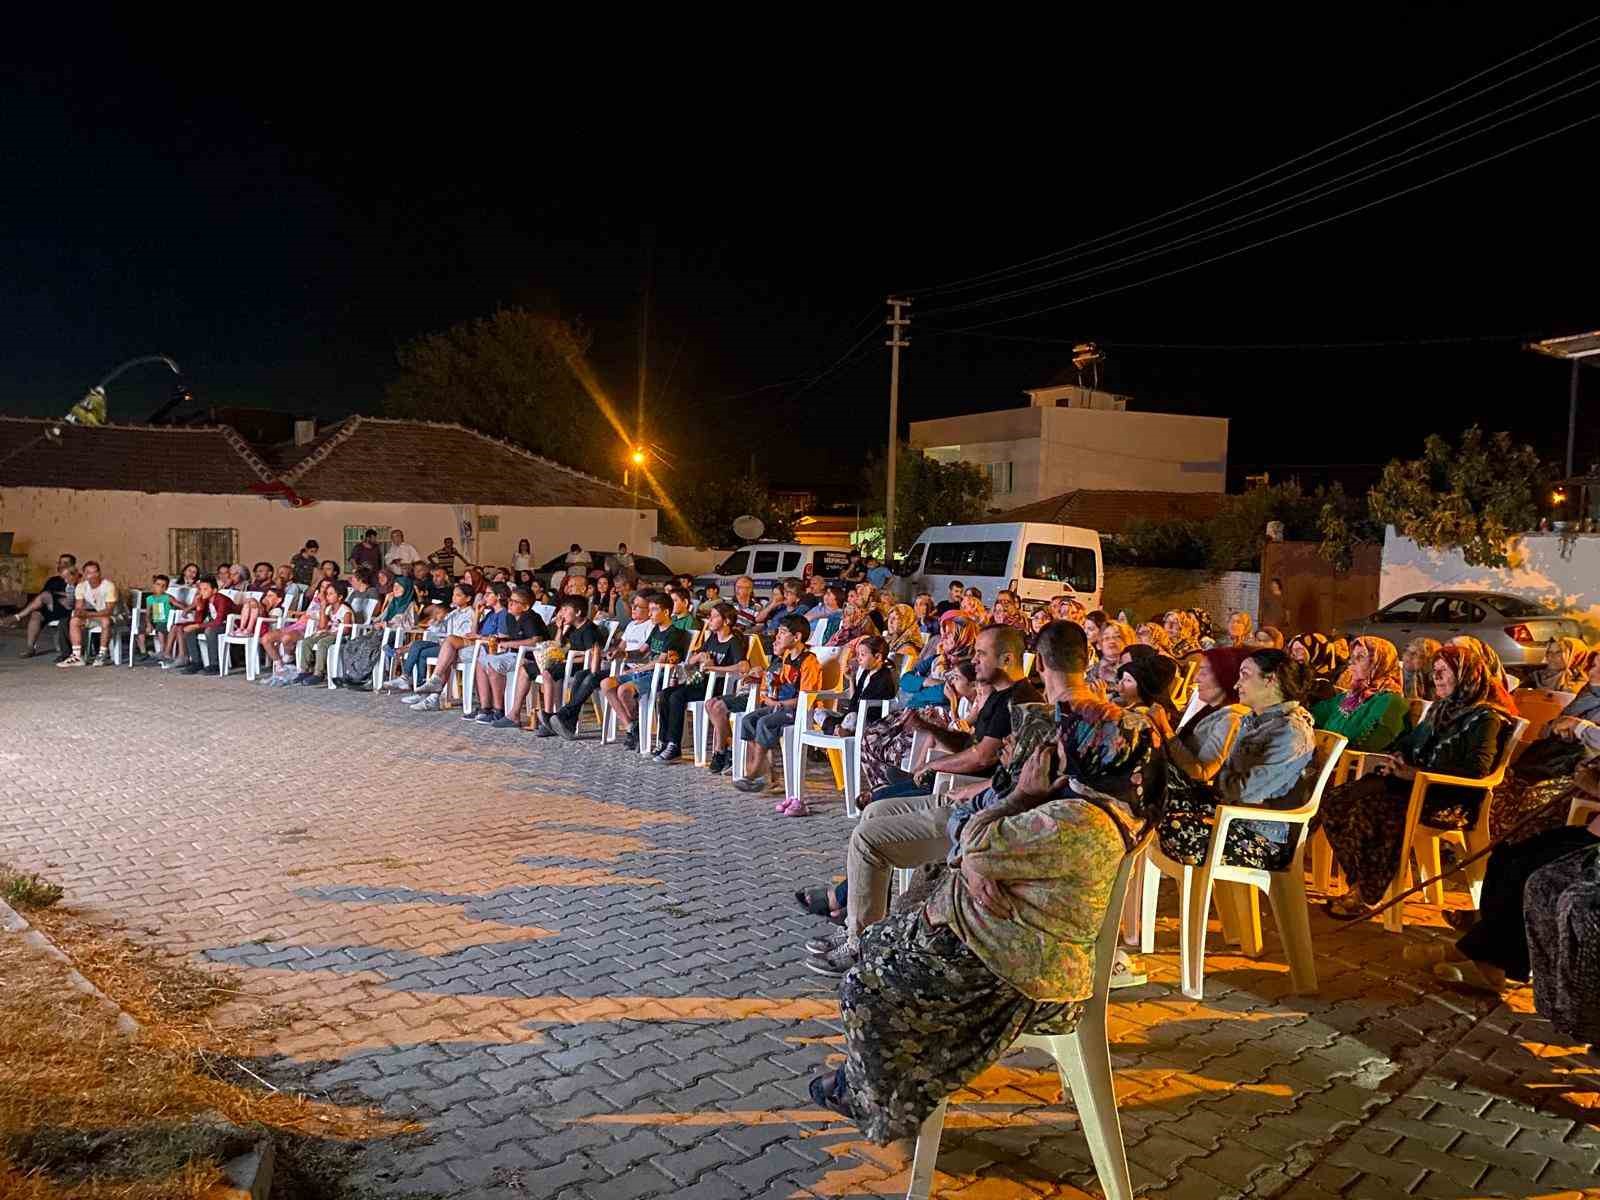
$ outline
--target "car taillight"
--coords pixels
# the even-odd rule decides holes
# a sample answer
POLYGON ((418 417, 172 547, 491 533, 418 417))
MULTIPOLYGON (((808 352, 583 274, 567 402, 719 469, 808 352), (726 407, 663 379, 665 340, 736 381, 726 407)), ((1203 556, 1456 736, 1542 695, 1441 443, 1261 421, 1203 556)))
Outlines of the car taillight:
POLYGON ((1535 638, 1527 625, 1518 623, 1506 627, 1505 631, 1506 635, 1518 644, 1527 645, 1535 645, 1535 638))

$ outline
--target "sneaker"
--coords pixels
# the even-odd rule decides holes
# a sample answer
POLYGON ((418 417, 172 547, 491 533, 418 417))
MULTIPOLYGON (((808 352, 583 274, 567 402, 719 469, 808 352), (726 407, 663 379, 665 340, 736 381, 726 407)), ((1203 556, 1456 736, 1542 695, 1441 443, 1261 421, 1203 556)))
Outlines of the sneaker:
POLYGON ((780 815, 791 817, 803 817, 811 815, 808 807, 802 798, 795 798, 778 807, 776 811, 780 815))
POLYGON ((731 750, 725 750, 714 751, 710 757, 708 767, 709 773, 721 775, 723 771, 731 766, 731 750))
POLYGON ((575 720, 570 720, 559 713, 547 717, 547 723, 554 729, 555 733, 565 740, 572 741, 577 739, 577 725, 575 720))
POLYGON ((850 945, 847 938, 843 943, 823 954, 808 957, 805 963, 806 968, 818 974, 835 978, 842 977, 860 961, 859 949, 850 945))
POLYGON ((493 725, 501 717, 493 709, 479 709, 474 718, 476 723, 493 725))
POLYGON ((810 955, 825 956, 846 943, 848 939, 848 933, 842 926, 831 930, 825 934, 808 939, 804 944, 805 948, 810 955))
POLYGON ((734 789, 747 793, 765 793, 770 786, 767 780, 761 779, 746 778, 733 781, 734 789))
POLYGON ((19 652, 18 657, 24 659, 30 658, 38 655, 44 652, 33 646, 28 646, 19 652))
POLYGON ((1114 990, 1141 986, 1148 982, 1148 974, 1140 970, 1138 961, 1130 956, 1125 950, 1118 948, 1112 968, 1109 987, 1114 990))
POLYGON ((437 694, 443 691, 444 687, 444 683, 442 679, 431 676, 416 688, 416 692, 423 694, 437 694))
POLYGON ((417 703, 410 707, 411 712, 436 712, 440 710, 440 699, 437 693, 426 695, 417 703))
POLYGON ((180 667, 184 664, 177 660, 168 659, 160 662, 160 668, 163 670, 175 669, 180 667))
POLYGON ((520 728, 519 722, 512 718, 506 716, 502 716, 495 719, 492 723, 492 727, 499 728, 520 728))
POLYGON ((624 749, 633 752, 637 752, 639 748, 639 734, 636 726, 627 730, 623 738, 623 743, 624 749))
POLYGON ((389 687, 396 691, 412 691, 412 686, 411 681, 403 675, 400 675, 387 682, 384 686, 389 687))
POLYGON ((102 652, 95 657, 89 665, 93 667, 103 667, 110 666, 112 661, 109 654, 102 652))
POLYGON ((201 665, 195 664, 190 664, 179 668, 179 673, 185 675, 196 675, 201 673, 204 669, 201 665))
POLYGON ((479 714, 485 710, 479 709, 473 709, 469 710, 464 704, 463 709, 460 715, 460 719, 467 721, 476 721, 479 714))
POLYGON ((59 660, 56 665, 62 668, 82 667, 86 665, 84 660, 79 653, 74 653, 63 659, 59 660))
POLYGON ((322 682, 321 677, 311 672, 302 672, 293 682, 300 686, 316 686, 322 682))
POLYGON ((428 697, 424 694, 412 694, 401 697, 401 702, 409 706, 414 706, 424 701, 428 697))
POLYGON ((680 758, 681 750, 677 743, 667 743, 658 753, 653 756, 653 761, 664 764, 668 764, 676 761, 680 758))
POLYGON ((553 728, 550 716, 546 714, 541 716, 532 729, 535 737, 549 738, 558 736, 557 731, 553 728))

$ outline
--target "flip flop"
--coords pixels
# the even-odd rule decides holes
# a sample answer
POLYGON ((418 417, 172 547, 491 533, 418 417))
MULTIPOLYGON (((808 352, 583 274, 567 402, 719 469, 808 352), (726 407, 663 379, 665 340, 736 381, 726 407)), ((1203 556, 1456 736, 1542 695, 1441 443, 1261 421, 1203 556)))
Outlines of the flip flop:
POLYGON ((1439 963, 1433 967, 1433 975, 1442 981, 1476 991, 1494 994, 1500 994, 1503 990, 1503 984, 1497 984, 1483 972, 1477 963, 1468 960, 1460 962, 1439 963))

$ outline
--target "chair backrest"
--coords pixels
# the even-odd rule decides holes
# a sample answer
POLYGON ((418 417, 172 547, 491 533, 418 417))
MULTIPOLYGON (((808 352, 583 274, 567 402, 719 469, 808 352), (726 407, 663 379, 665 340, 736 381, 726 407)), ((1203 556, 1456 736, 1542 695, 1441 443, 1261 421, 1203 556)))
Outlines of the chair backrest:
POLYGON ((821 647, 828 637, 827 629, 829 622, 828 618, 823 618, 813 624, 808 639, 808 645, 813 648, 821 647))
POLYGON ((1410 722, 1413 728, 1421 724, 1432 705, 1432 701, 1417 697, 1409 701, 1410 722))
POLYGON ((1314 734, 1315 748, 1312 763, 1319 771, 1305 806, 1314 812, 1320 804, 1323 792, 1338 766, 1342 755, 1348 744, 1348 737, 1325 730, 1316 730, 1314 734))
POLYGON ((832 657, 827 659, 820 659, 821 671, 820 691, 829 691, 838 689, 841 685, 843 677, 843 657, 836 654, 832 657))
POLYGON ((351 600, 350 605, 357 622, 364 623, 371 620, 379 601, 377 597, 363 597, 351 600))
POLYGON ((1518 719, 1509 736, 1501 744, 1493 773, 1487 779, 1495 786, 1502 780, 1516 750, 1530 726, 1530 721, 1523 717, 1518 719))
POLYGON ((748 640, 748 644, 746 657, 752 668, 766 669, 770 664, 770 659, 763 644, 758 637, 752 635, 748 640))
POLYGON ((531 610, 539 616, 541 620, 548 624, 553 620, 556 612, 556 606, 548 604, 533 604, 531 610))
POLYGON ((1520 715, 1528 720, 1528 728, 1517 745, 1517 754, 1526 749, 1529 744, 1543 736, 1545 729, 1573 699, 1574 693, 1553 691, 1545 689, 1524 689, 1516 690, 1513 697, 1520 715))
POLYGON ((170 591, 176 604, 183 607, 187 607, 193 603, 197 592, 197 587, 193 585, 185 585, 180 584, 171 586, 170 591))

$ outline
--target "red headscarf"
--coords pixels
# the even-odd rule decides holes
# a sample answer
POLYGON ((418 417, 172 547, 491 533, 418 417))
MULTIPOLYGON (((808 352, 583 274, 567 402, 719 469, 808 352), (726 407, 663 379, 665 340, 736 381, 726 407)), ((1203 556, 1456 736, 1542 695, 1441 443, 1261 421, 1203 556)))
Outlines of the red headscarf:
POLYGON ((1225 703, 1230 704, 1238 703, 1237 683, 1242 663, 1251 652, 1251 648, 1229 646, 1202 651, 1202 655, 1218 684, 1225 692, 1225 703))

